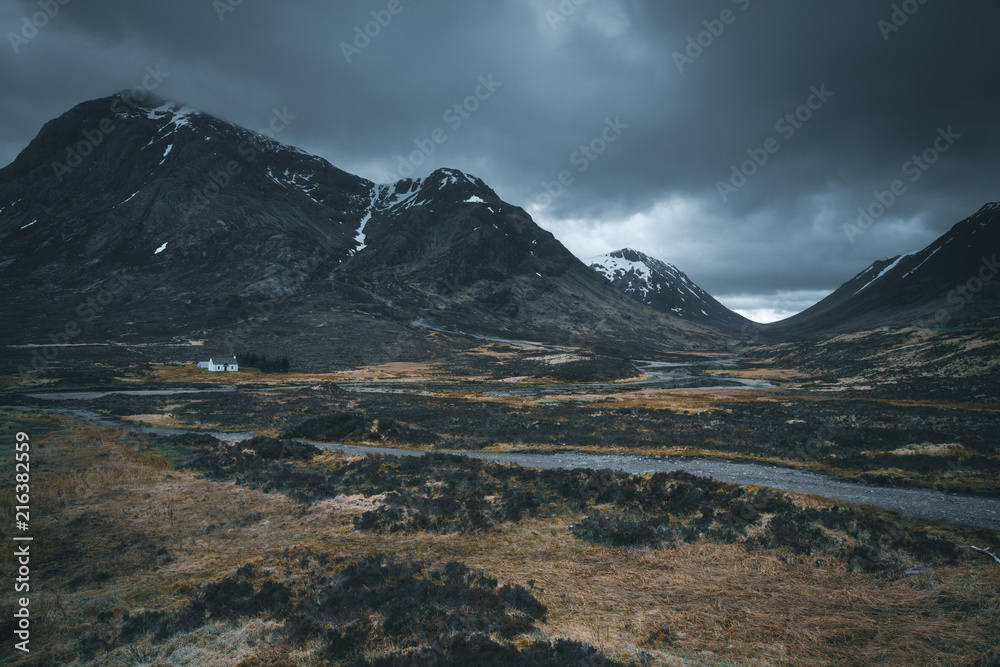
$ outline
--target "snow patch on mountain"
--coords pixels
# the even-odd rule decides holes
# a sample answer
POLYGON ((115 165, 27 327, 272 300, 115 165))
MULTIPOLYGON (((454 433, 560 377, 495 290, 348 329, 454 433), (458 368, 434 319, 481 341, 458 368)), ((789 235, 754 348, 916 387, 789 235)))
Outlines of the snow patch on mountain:
POLYGON ((443 168, 435 172, 442 176, 438 186, 439 191, 450 185, 457 185, 463 180, 477 187, 481 187, 481 182, 474 176, 465 172, 455 169, 443 168))
MULTIPOLYGON (((903 260, 914 255, 916 253, 909 253, 911 254, 902 255, 898 257, 887 266, 873 278, 860 288, 854 293, 856 295, 867 288, 892 270, 903 260)), ((874 269, 874 263, 869 269, 869 271, 874 269)))
POLYGON ((415 198, 420 192, 423 181, 422 179, 410 181, 405 192, 401 189, 407 181, 401 181, 386 187, 382 205, 377 209, 381 212, 391 212, 401 207, 410 208, 415 198), (384 201, 390 197, 395 197, 390 201, 384 201))
POLYGON ((130 201, 139 194, 140 191, 137 191, 134 193, 126 199, 118 204, 115 205, 112 209, 116 208, 130 201))
POLYGON ((743 322, 743 318, 719 303, 695 284, 682 272, 674 266, 631 249, 625 249, 588 259, 586 263, 616 287, 632 297, 652 307, 665 312, 671 312, 687 319, 704 322, 735 324, 743 322))
MULTIPOLYGON (((642 292, 643 297, 647 296, 652 286, 651 282, 652 274, 648 266, 640 261, 634 261, 621 257, 617 257, 613 254, 596 257, 589 260, 591 267, 599 272, 604 274, 607 279, 612 282, 619 279, 627 279, 630 275, 635 277, 630 281, 642 292)), ((659 291, 659 285, 656 290, 659 291)))
POLYGON ((147 116, 150 120, 161 121, 167 118, 170 118, 162 127, 160 131, 162 133, 168 134, 183 127, 193 126, 192 117, 199 115, 199 112, 190 107, 179 105, 173 102, 167 102, 156 108, 147 110, 147 116))
POLYGON ((376 205, 379 198, 386 191, 387 186, 377 184, 372 186, 370 194, 370 200, 365 213, 359 224, 359 228, 355 237, 356 247, 351 254, 356 254, 367 248, 366 237, 364 231, 368 223, 371 219, 376 209, 376 205))
POLYGON ((933 250, 922 262, 905 274, 903 276, 904 279, 908 277, 919 269, 925 264, 936 254, 941 250, 941 246, 933 250))
POLYGON ((275 177, 269 170, 269 174, 278 182, 285 186, 297 189, 314 202, 318 204, 323 205, 322 201, 312 195, 319 188, 319 184, 312 181, 316 174, 312 173, 294 172, 287 167, 284 172, 275 177))

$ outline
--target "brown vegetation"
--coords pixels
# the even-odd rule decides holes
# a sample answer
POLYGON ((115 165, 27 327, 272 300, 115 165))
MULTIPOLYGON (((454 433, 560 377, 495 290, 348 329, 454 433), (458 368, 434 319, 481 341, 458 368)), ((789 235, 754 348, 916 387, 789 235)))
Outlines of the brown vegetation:
MULTIPOLYGON (((202 625, 161 639, 139 632, 112 646, 105 632, 129 618, 154 611, 171 618, 199 598, 206 584, 223 582, 249 562, 280 585, 282 569, 274 566, 291 547, 355 561, 392 553, 402 562, 427 562, 427 573, 452 561, 497 580, 499 586, 521 587, 548 610, 535 631, 512 641, 495 632, 491 640, 521 649, 560 638, 587 643, 618 662, 701 665, 753 664, 848 665, 977 664, 996 644, 1000 614, 995 603, 1000 571, 990 559, 961 558, 952 564, 936 564, 923 574, 885 577, 836 560, 817 568, 814 557, 708 541, 654 548, 612 547, 573 538, 568 529, 584 517, 575 511, 522 519, 485 533, 372 532, 355 530, 355 519, 373 505, 336 498, 301 504, 287 495, 202 478, 198 472, 176 468, 191 452, 170 440, 130 437, 59 418, 4 412, 1 435, 7 448, 17 430, 30 432, 33 445, 33 525, 38 541, 33 652, 13 665, 88 664, 327 665, 322 642, 307 634, 296 640, 280 615, 208 616, 202 625)), ((363 652, 349 658, 372 661, 407 649, 371 634, 363 652)), ((277 458, 290 466, 337 469, 350 460, 327 452, 304 461, 277 458)), ((11 500, 3 498, 0 513, 10 519, 11 500)), ((4 559, 2 577, 10 580, 10 559, 4 559)))

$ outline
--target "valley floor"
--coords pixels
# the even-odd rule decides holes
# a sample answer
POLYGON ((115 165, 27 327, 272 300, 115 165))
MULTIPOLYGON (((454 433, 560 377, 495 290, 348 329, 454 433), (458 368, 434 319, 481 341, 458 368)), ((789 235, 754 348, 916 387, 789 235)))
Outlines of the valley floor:
POLYGON ((737 360, 733 357, 680 355, 656 363, 637 364, 571 349, 494 342, 471 348, 444 361, 378 363, 337 372, 266 374, 248 368, 235 374, 198 372, 191 363, 128 368, 98 367, 70 379, 29 383, 12 379, 0 404, 88 410, 146 427, 244 432, 273 436, 286 435, 318 441, 408 447, 437 451, 618 453, 651 456, 713 457, 794 467, 830 475, 845 481, 882 486, 917 487, 1000 498, 1000 453, 994 432, 1000 404, 994 399, 948 398, 900 387, 898 377, 877 388, 763 360, 737 360))
MULTIPOLYGON (((975 664, 996 647, 998 566, 966 548, 971 541, 996 542, 997 533, 947 527, 862 511, 841 516, 831 504, 803 497, 779 497, 685 476, 647 480, 621 476, 544 475, 441 457, 425 465, 282 450, 267 439, 220 449, 194 436, 167 438, 122 434, 60 417, 3 413, 4 441, 24 430, 34 441, 33 517, 37 540, 32 653, 13 664, 196 665, 435 664, 469 664, 862 665, 963 664, 975 664), (660 523, 660 542, 628 523, 624 516, 663 490, 684 494, 669 525, 660 523), (743 509, 748 521, 731 519, 726 506, 739 496, 758 509, 743 509), (684 529, 704 519, 716 507, 715 519, 694 533, 684 529), (334 608, 336 600, 354 597, 359 608, 334 608), (474 505, 484 492, 509 497, 474 505), (931 562, 919 575, 902 571, 931 562), (443 499, 457 499, 461 507, 449 508, 443 499)), ((14 574, 5 558, 3 576, 14 574)))
MULTIPOLYGON (((435 453, 422 458, 360 457, 313 449, 304 440, 444 452, 580 452, 715 458, 795 467, 866 485, 917 487, 1000 498, 1000 453, 994 433, 999 406, 990 396, 922 394, 904 381, 875 386, 812 371, 807 349, 778 348, 740 359, 727 354, 660 356, 655 363, 636 363, 589 351, 495 340, 464 344, 447 360, 378 363, 324 373, 200 373, 190 364, 99 365, 38 379, 7 378, 0 415, 5 457, 20 430, 32 436, 32 528, 35 532, 32 652, 12 664, 204 665, 615 664, 653 665, 992 665, 1000 656, 999 565, 969 547, 1000 547, 1000 531, 921 520, 809 496, 725 483, 678 473, 639 475, 596 471, 534 470, 435 453), (185 432, 193 430, 234 435, 237 445, 185 432)), ((7 539, 15 503, 0 500, 7 539)), ((838 377, 861 377, 862 369, 843 368, 838 377)), ((13 563, 4 558, 2 576, 13 578, 13 563)))

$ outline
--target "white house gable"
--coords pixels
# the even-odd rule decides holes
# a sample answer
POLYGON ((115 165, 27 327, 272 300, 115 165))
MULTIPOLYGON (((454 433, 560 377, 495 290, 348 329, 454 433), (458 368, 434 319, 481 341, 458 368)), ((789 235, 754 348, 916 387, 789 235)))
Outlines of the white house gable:
POLYGON ((205 369, 211 372, 237 372, 239 368, 236 357, 214 357, 206 362, 198 362, 198 369, 205 369))

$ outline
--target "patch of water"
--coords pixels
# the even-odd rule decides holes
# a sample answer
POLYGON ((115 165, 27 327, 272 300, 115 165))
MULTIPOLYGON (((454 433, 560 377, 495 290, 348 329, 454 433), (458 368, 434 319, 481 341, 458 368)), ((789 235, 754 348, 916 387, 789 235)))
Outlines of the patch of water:
MULTIPOLYGON (((609 470, 633 474, 684 471, 697 476, 743 485, 762 486, 781 490, 818 496, 842 502, 870 506, 918 517, 991 529, 1000 531, 1000 499, 951 494, 928 490, 866 486, 840 481, 821 474, 763 464, 739 463, 713 459, 678 457, 647 457, 631 455, 606 455, 577 452, 532 454, 528 453, 498 453, 454 452, 459 455, 495 462, 509 463, 531 468, 609 470)), ((384 454, 395 456, 422 456, 423 451, 370 447, 304 441, 323 449, 338 450, 357 455, 384 454)))

